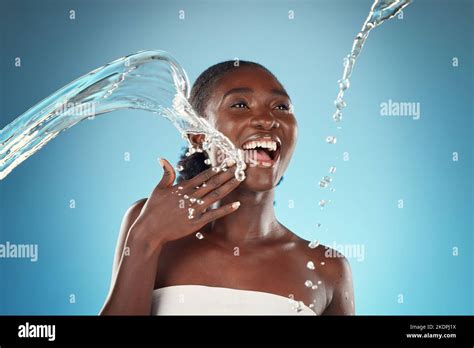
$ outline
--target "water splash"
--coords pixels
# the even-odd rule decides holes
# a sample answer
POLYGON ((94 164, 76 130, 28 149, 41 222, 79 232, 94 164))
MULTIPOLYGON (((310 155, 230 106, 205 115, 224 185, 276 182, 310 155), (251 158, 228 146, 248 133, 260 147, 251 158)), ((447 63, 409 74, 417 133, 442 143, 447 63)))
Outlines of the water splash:
MULTIPOLYGON (((359 56, 364 45, 371 30, 397 15, 401 11, 413 1, 410 0, 375 0, 371 7, 369 14, 363 25, 361 30, 356 36, 352 45, 351 51, 344 59, 344 68, 342 78, 338 80, 339 90, 334 103, 336 109, 332 117, 336 124, 339 132, 342 128, 340 125, 342 118, 342 111, 347 105, 344 99, 345 92, 350 86, 350 78, 356 61, 359 56)), ((323 189, 327 187, 332 182, 332 178, 326 174, 319 182, 319 187, 323 189)), ((325 138, 327 144, 337 144, 337 136, 330 135, 325 138)), ((320 199, 318 204, 322 210, 331 201, 326 199, 320 199)), ((314 248, 320 243, 317 241, 313 241, 308 244, 309 248, 314 248)), ((330 174, 336 173, 336 166, 332 165, 329 169, 330 174)), ((335 188, 331 187, 329 192, 336 192, 335 188)), ((319 263, 324 266, 325 262, 319 263)), ((317 284, 313 286, 317 289, 317 284)))
POLYGON ((334 103, 336 107, 336 110, 333 116, 334 121, 339 122, 342 118, 342 109, 347 106, 343 98, 345 92, 350 86, 350 77, 357 59, 360 54, 362 49, 371 30, 380 25, 386 20, 390 19, 397 15, 400 11, 411 3, 411 0, 375 0, 371 8, 368 16, 362 27, 361 31, 357 34, 353 42, 351 51, 344 60, 344 69, 342 77, 338 82, 339 86, 339 91, 334 103))
MULTIPOLYGON (((334 102, 336 109, 332 117, 338 125, 342 119, 342 111, 347 105, 344 99, 344 94, 350 86, 350 79, 356 62, 371 30, 397 15, 407 6, 411 3, 411 0, 375 0, 371 7, 369 14, 360 31, 354 39, 350 53, 344 58, 342 78, 338 82, 339 88, 338 93, 334 102)), ((331 181, 331 177, 325 176, 319 183, 320 188, 326 188, 331 181)), ((328 135, 325 140, 327 144, 336 144, 338 139, 335 135, 328 135)), ((324 199, 319 201, 319 205, 322 209, 328 201, 324 199)), ((332 166, 329 171, 333 175, 336 171, 336 167, 332 166)), ((335 192, 335 188, 331 188, 330 192, 335 192)), ((336 129, 343 129, 339 124, 336 129)))
MULTIPOLYGON (((172 122, 189 145, 189 153, 208 150, 213 144, 222 151, 226 157, 236 162, 236 179, 244 180, 245 163, 242 152, 236 148, 228 138, 219 132, 195 112, 188 101, 190 90, 188 78, 184 70, 174 58, 165 51, 152 50, 140 52, 120 58, 81 77, 62 88, 25 112, 0 131, 0 180, 6 177, 12 170, 62 132, 85 119, 120 109, 137 109, 149 111, 162 116, 172 122), (205 134, 205 140, 201 149, 197 149, 189 142, 187 134, 205 134)), ((220 168, 225 168, 225 161, 221 161, 220 168)))

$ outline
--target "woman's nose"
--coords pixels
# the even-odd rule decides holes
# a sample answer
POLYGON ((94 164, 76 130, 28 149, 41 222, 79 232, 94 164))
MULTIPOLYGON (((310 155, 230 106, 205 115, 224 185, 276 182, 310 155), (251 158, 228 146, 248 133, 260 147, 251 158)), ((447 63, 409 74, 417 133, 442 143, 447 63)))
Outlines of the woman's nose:
POLYGON ((262 115, 256 116, 252 119, 251 124, 254 127, 263 129, 268 130, 274 128, 278 128, 280 125, 278 121, 270 114, 265 114, 267 115, 262 115))

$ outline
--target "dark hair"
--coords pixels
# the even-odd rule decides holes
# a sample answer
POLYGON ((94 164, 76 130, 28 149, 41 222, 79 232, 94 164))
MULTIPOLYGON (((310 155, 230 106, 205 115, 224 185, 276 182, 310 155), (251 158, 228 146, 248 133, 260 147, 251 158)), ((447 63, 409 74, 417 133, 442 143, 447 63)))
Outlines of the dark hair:
MULTIPOLYGON (((270 74, 278 81, 274 75, 266 68, 260 64, 249 61, 229 60, 213 65, 200 74, 193 85, 190 94, 189 102, 195 111, 202 117, 206 117, 205 112, 208 102, 213 92, 215 84, 220 77, 231 71, 240 67, 254 67, 259 68, 270 74)), ((186 156, 188 148, 184 147, 177 166, 183 168, 179 173, 177 181, 187 180, 192 178, 210 167, 211 166, 204 162, 208 157, 206 152, 199 152, 186 156)))

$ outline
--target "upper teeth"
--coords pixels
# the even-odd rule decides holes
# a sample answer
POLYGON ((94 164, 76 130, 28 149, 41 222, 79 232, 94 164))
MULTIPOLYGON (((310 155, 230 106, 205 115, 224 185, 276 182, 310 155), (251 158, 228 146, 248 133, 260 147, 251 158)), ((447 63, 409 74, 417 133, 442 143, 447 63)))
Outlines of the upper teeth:
POLYGON ((257 140, 258 141, 252 141, 248 142, 243 145, 243 149, 253 149, 257 147, 266 148, 270 150, 271 151, 275 151, 277 148, 277 144, 275 141, 271 140, 265 140, 261 141, 257 140))

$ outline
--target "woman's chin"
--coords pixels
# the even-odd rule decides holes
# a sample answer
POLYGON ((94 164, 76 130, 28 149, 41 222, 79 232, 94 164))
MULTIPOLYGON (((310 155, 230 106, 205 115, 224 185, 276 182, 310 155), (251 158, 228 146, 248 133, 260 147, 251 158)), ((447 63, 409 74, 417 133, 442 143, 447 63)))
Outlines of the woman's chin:
POLYGON ((250 191, 259 192, 269 191, 277 186, 277 173, 276 168, 255 166, 249 166, 245 171, 246 177, 240 186, 250 191))

